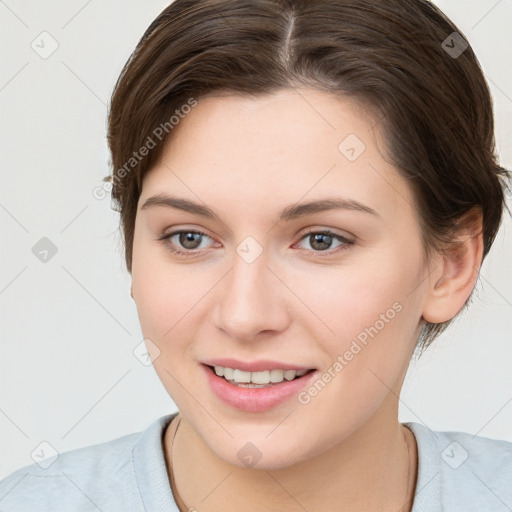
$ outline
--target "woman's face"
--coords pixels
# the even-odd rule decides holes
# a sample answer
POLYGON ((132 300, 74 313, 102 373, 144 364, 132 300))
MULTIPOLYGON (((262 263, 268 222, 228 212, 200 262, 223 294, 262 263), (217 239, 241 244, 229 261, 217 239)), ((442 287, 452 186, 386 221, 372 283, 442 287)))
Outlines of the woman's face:
POLYGON ((159 163, 145 177, 137 211, 133 251, 133 292, 143 332, 153 356, 156 371, 184 418, 219 457, 233 464, 277 468, 314 457, 364 427, 378 429, 385 421, 397 421, 397 398, 418 333, 429 280, 411 190, 395 169, 385 162, 376 145, 375 122, 352 102, 310 89, 282 91, 255 99, 231 96, 203 98, 176 127, 159 163), (247 388, 215 375, 212 366, 232 380, 252 381, 265 387, 247 388), (294 370, 313 370, 293 380, 294 370))

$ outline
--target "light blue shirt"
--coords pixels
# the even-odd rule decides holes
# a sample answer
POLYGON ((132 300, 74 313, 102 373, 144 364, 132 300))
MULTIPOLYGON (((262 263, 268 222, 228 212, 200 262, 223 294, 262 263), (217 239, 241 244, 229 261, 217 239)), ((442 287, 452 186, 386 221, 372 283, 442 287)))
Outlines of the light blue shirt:
MULTIPOLYGON (((172 495, 167 472, 162 442, 165 429, 176 413, 159 418, 144 431, 124 436, 110 441, 61 453, 46 470, 44 461, 21 468, 0 481, 0 512, 179 512, 172 495)), ((512 443, 456 432, 435 432, 419 423, 405 423, 414 433, 418 448, 418 474, 415 497, 412 512, 512 512, 512 443)))

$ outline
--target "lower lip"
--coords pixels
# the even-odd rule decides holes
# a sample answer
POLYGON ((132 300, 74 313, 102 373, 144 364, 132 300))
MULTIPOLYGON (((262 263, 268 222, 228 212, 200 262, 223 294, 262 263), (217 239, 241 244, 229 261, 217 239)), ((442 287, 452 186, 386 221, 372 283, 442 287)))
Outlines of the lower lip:
POLYGON ((222 377, 217 376, 209 366, 202 365, 207 377, 210 387, 215 395, 228 405, 236 409, 247 412, 263 412, 273 408, 299 393, 301 389, 308 385, 315 375, 317 371, 312 371, 299 378, 262 388, 249 388, 238 386, 231 384, 222 377))

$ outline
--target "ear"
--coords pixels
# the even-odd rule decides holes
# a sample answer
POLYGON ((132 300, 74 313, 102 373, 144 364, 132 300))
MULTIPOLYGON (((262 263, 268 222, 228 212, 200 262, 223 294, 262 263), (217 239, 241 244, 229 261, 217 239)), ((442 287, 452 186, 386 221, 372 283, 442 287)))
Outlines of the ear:
POLYGON ((462 308, 471 294, 476 282, 483 257, 482 216, 480 210, 473 209, 461 219, 451 244, 439 252, 438 265, 430 277, 429 288, 423 311, 423 319, 431 323, 441 323, 452 319, 462 308))
POLYGON ((133 300, 133 285, 132 283, 130 290, 130 294, 133 300))

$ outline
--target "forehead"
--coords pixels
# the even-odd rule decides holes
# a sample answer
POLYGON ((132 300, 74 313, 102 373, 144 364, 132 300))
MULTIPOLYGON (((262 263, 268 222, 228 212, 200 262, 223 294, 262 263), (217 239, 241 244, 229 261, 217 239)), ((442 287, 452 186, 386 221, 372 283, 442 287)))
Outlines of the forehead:
POLYGON ((211 204, 226 206, 226 201, 243 203, 245 210, 252 208, 259 212, 263 204, 270 208, 275 204, 277 208, 304 199, 312 200, 336 194, 369 204, 373 209, 411 208, 413 200, 409 188, 396 170, 384 160, 375 118, 353 100, 310 89, 287 89, 269 95, 254 97, 224 94, 201 98, 196 106, 176 126, 164 148, 161 160, 145 177, 141 199, 160 193, 169 192, 211 204))

